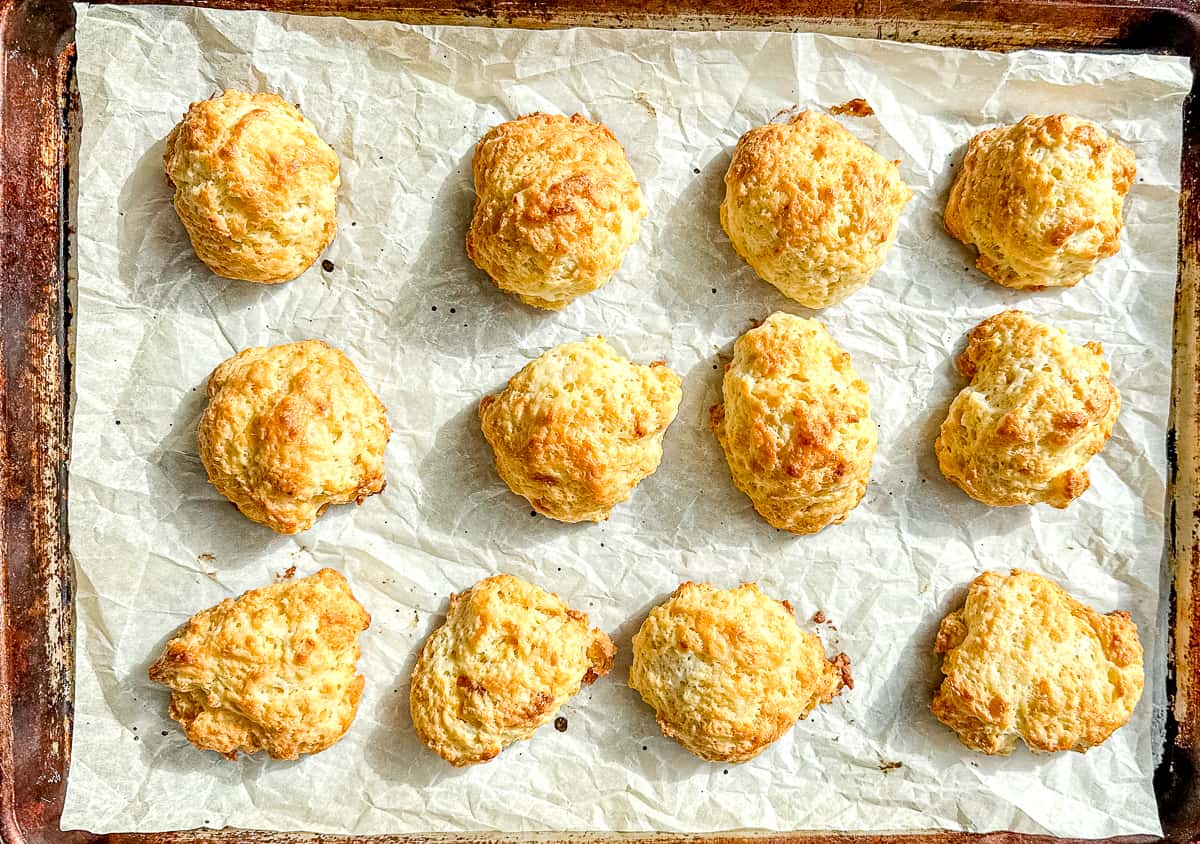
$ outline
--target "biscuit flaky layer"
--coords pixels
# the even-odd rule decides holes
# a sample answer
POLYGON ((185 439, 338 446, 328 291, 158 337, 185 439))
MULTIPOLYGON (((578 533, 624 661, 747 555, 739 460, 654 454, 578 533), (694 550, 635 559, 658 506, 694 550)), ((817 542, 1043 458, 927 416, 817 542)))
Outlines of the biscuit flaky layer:
POLYGON ((411 713, 417 736, 432 750, 455 767, 490 761, 511 743, 530 738, 537 728, 550 721, 569 698, 610 670, 616 649, 606 633, 588 626, 588 615, 570 608, 559 597, 513 575, 498 575, 482 580, 463 593, 452 596, 447 621, 426 640, 413 671, 410 696, 411 713))
POLYGON ((336 231, 336 195, 340 182, 338 157, 299 110, 275 94, 228 90, 215 98, 194 103, 167 138, 163 166, 175 190, 174 205, 189 235, 197 255, 214 273, 229 278, 264 283, 278 283, 297 277, 309 267, 334 238, 336 231))
POLYGON ((931 705, 936 717, 956 732, 964 746, 990 754, 1009 754, 1021 738, 1033 751, 1084 751, 1106 740, 1130 718, 1143 690, 1143 654, 1136 627, 1127 612, 1115 611, 1104 616, 1077 601, 1055 583, 1035 573, 1013 569, 1009 575, 987 571, 970 583, 964 607, 946 616, 939 629, 934 650, 945 657, 941 668, 945 677, 931 705))
POLYGON ((674 738, 695 755, 710 761, 745 762, 782 736, 819 703, 829 703, 842 688, 844 672, 827 659, 819 638, 798 628, 789 604, 766 597, 753 583, 725 590, 685 581, 666 602, 652 610, 633 639, 633 658, 628 682, 655 711, 663 735, 674 738))
POLYGON ((513 491, 526 498, 539 513, 564 522, 607 520, 613 506, 629 498, 637 484, 655 471, 661 459, 663 435, 678 411, 682 380, 661 361, 646 365, 634 364, 617 353, 601 336, 555 346, 516 374, 501 393, 483 398, 479 410, 484 436, 493 448, 498 474, 513 491))
POLYGON ((975 499, 992 506, 1045 503, 1063 509, 1086 491, 1091 481, 1084 466, 1101 450, 1111 434, 1120 409, 1120 395, 1109 378, 1109 366, 1097 341, 1075 346, 1061 330, 1046 325, 1019 311, 1008 310, 985 320, 969 332, 967 346, 957 362, 959 372, 971 381, 952 402, 934 445, 942 473, 975 499))
POLYGON ((343 353, 316 339, 274 346, 249 348, 224 362, 210 375, 207 388, 209 400, 198 425, 199 455, 213 486, 235 504, 245 516, 286 535, 309 529, 328 505, 362 501, 384 489, 384 452, 390 433, 385 408, 361 377, 356 367, 343 353))
POLYGON ((898 163, 885 160, 834 120, 817 112, 803 111, 784 124, 768 124, 751 129, 739 139, 725 177, 726 195, 720 207, 720 220, 736 252, 763 278, 790 298, 809 308, 822 308, 841 301, 866 284, 881 265, 897 233, 900 215, 913 194, 899 176, 898 163))
POLYGON ((518 294, 524 303, 544 309, 561 309, 577 297, 605 285, 620 267, 627 248, 637 239, 645 212, 640 188, 619 142, 608 128, 576 114, 571 117, 534 113, 493 127, 477 144, 472 166, 477 197, 465 244, 469 257, 505 291, 518 294))
POLYGON ((352 594, 344 577, 332 569, 323 569, 312 576, 252 590, 235 599, 228 599, 193 616, 149 670, 149 678, 171 689, 169 714, 181 724, 191 744, 235 759, 238 752, 252 753, 265 749, 273 759, 290 759, 324 750, 340 740, 354 721, 365 680, 355 669, 360 653, 357 636, 369 626, 370 617, 352 594))
POLYGON ((865 494, 877 440, 876 426, 871 419, 867 385, 857 376, 850 360, 819 322, 777 311, 760 326, 745 333, 735 343, 733 360, 726 368, 722 390, 724 402, 711 408, 711 425, 725 453, 734 485, 748 496, 757 510, 771 526, 804 535, 844 521, 865 494))
POLYGON ((1134 153, 1092 122, 1066 114, 1026 117, 1017 124, 988 130, 973 137, 950 194, 944 216, 945 228, 953 237, 978 249, 977 267, 998 283, 1009 287, 1035 289, 1053 286, 1073 286, 1092 271, 1099 260, 1117 253, 1123 221, 1123 200, 1136 174, 1134 153))

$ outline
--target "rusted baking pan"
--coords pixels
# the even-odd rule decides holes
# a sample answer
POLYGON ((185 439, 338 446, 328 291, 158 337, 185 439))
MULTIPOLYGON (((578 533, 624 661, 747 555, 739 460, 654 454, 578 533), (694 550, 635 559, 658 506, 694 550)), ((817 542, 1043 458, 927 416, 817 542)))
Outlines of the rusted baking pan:
MULTIPOLYGON (((79 111, 72 93, 74 18, 70 0, 0 0, 0 376, 0 835, 7 844, 110 841, 119 842, 263 841, 285 843, 333 840, 328 836, 200 830, 151 835, 95 835, 58 829, 71 755, 73 588, 66 530, 71 379, 70 308, 67 273, 72 227, 70 196, 71 131, 79 111)), ((387 18, 407 22, 540 27, 588 25, 692 29, 749 28, 815 32, 990 49, 1039 48, 1150 51, 1190 56, 1200 69, 1200 3, 1183 0, 1044 0, 1040 2, 923 2, 919 0, 618 0, 466 0, 458 4, 436 0, 287 0, 248 3, 214 0, 200 6, 387 18)), ((1200 674, 1197 667, 1200 637, 1195 600, 1200 574, 1200 454, 1200 386, 1197 330, 1200 289, 1200 202, 1191 201, 1200 182, 1200 108, 1194 90, 1185 107, 1171 428, 1168 438, 1170 497, 1165 557, 1173 575, 1167 742, 1155 783, 1166 841, 1200 841, 1200 674)), ((1042 841, 1057 839, 1006 834, 797 834, 700 836, 704 842, 882 844, 1042 841)), ((618 835, 536 835, 537 841, 614 841, 618 835)), ((427 839, 410 836, 373 839, 424 844, 427 839)), ((672 837, 619 836, 621 841, 638 842, 672 837)), ((456 841, 489 840, 474 836, 443 836, 456 841)))

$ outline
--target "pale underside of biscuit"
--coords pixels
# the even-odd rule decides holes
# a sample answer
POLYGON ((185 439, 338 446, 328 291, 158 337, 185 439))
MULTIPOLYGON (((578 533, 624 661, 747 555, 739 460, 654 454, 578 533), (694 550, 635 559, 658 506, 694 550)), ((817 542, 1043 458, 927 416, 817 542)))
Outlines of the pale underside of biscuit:
POLYGON ((822 308, 840 302, 865 285, 881 265, 897 234, 900 215, 913 194, 899 176, 898 163, 883 159, 834 120, 814 111, 803 111, 784 124, 770 124, 753 128, 740 138, 725 177, 726 195, 720 207, 720 220, 736 252, 763 278, 790 298, 809 308, 822 308))
POLYGON ((318 340, 246 349, 215 368, 207 384, 208 402, 198 426, 199 455, 213 486, 237 506, 244 516, 287 535, 309 529, 328 505, 362 501, 384 489, 384 452, 390 433, 385 408, 363 380, 355 365, 341 352, 318 340))
POLYGON ((789 604, 767 598, 753 583, 722 591, 709 585, 684 582, 666 603, 653 608, 633 640, 633 659, 628 682, 655 711, 661 731, 704 760, 736 763, 750 760, 783 735, 821 703, 829 703, 849 681, 848 659, 842 655, 836 663, 827 659, 819 638, 798 628, 789 604))
POLYGON ((867 385, 856 374, 849 355, 842 351, 819 322, 779 312, 738 338, 723 380, 723 403, 712 408, 710 423, 726 455, 734 485, 749 497, 756 510, 772 526, 799 534, 815 533, 828 525, 842 523, 865 494, 877 440, 876 426, 871 419, 867 385))
POLYGON ((466 240, 467 255, 505 291, 517 294, 526 304, 545 309, 560 310, 577 297, 605 285, 620 267, 626 250, 637 239, 645 212, 639 186, 619 142, 608 128, 576 114, 572 117, 535 113, 495 126, 477 143, 472 166, 477 196, 466 240))
POLYGON ((588 627, 588 616, 569 607, 557 596, 512 575, 499 575, 482 580, 463 593, 452 596, 447 620, 425 642, 412 675, 410 707, 416 733, 424 744, 452 765, 465 766, 489 761, 514 742, 529 739, 538 728, 553 719, 565 702, 611 669, 616 647, 601 630, 588 627))
POLYGON ((954 399, 934 445, 942 473, 974 499, 995 507, 1043 503, 1063 509, 1087 490, 1091 482, 1085 464, 1106 445, 1120 411, 1120 396, 1109 378, 1109 368, 1099 343, 1073 344, 1062 331, 1039 322, 1019 311, 1006 311, 983 321, 969 333, 967 346, 957 363, 960 374, 972 380, 954 399))
POLYGON ((952 236, 978 250, 977 267, 996 282, 1013 288, 1038 289, 1054 286, 1072 286, 1092 272, 1099 260, 1113 255, 1119 250, 1119 237, 1123 224, 1123 202, 1136 174, 1134 154, 1092 122, 1065 113, 1042 117, 1029 115, 1016 124, 988 130, 973 137, 950 194, 944 216, 945 228, 952 236))
POLYGON ((344 577, 329 568, 314 575, 253 590, 236 599, 229 599, 192 617, 149 670, 149 678, 171 689, 169 714, 181 724, 189 741, 199 749, 216 751, 230 759, 265 749, 272 758, 293 759, 329 748, 346 733, 354 719, 365 681, 355 670, 360 651, 356 637, 369 626, 370 617, 353 596, 344 577))
POLYGON ((681 379, 661 361, 642 366, 622 358, 601 336, 552 348, 515 375, 501 393, 483 398, 479 410, 483 434, 492 447, 498 474, 513 491, 527 499, 537 512, 563 522, 607 520, 613 506, 628 499, 638 483, 655 471, 662 457, 662 437, 675 416, 681 399, 681 379))
POLYGON ((340 182, 338 157, 299 110, 273 93, 251 94, 230 90, 212 99, 195 102, 165 141, 164 168, 175 191, 173 203, 199 257, 214 273, 229 278, 264 283, 278 283, 297 277, 313 263, 336 234, 336 195, 340 182))
POLYGON ((1104 616, 1077 601, 1056 584, 1039 575, 1014 569, 1009 575, 988 571, 971 582, 964 607, 946 616, 939 629, 934 650, 943 656, 944 679, 931 705, 936 717, 956 732, 964 746, 989 754, 1009 754, 1021 739, 1033 750, 1045 752, 1070 750, 1083 752, 1107 739, 1129 720, 1143 690, 1143 655, 1137 629, 1127 612, 1115 611, 1104 616))

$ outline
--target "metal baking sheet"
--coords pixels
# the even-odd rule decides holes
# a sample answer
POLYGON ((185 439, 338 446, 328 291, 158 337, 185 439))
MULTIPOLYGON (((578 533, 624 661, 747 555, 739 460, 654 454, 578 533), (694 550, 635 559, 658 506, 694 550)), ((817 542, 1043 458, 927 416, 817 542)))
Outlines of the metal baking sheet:
MULTIPOLYGON (((55 765, 61 771, 67 752, 63 727, 69 698, 69 666, 62 646, 69 632, 69 609, 61 533, 65 433, 62 426, 67 378, 62 264, 66 222, 60 211, 66 155, 62 115, 69 104, 69 14, 18 4, 5 6, 4 182, 6 186, 5 275, 3 287, 4 407, 6 432, 4 525, 7 593, 6 704, 12 707, 5 760, 24 759, 20 777, 4 776, 9 837, 34 833, 53 837, 55 765), (25 115, 20 132, 15 114, 25 115)), ((1153 42, 1154 21, 1178 24, 1160 31, 1165 39, 1189 31, 1190 20, 1167 8, 1126 10, 1087 4, 1047 16, 1048 21, 1028 21, 1011 12, 986 35, 986 22, 955 8, 884 8, 879 20, 847 15, 833 20, 818 16, 786 18, 728 8, 714 19, 676 9, 676 16, 625 17, 623 21, 694 27, 708 22, 781 25, 791 28, 884 34, 987 46, 1047 43, 1057 46, 1108 44, 1142 48, 1153 42), (1087 21, 1104 18, 1106 24, 1088 30, 1087 21), (1071 43, 1071 21, 1077 28, 1071 43)), ((1194 553, 1193 510, 1194 472, 1186 468, 1195 457, 1194 301, 1195 249, 1192 215, 1184 215, 1177 322, 1175 454, 1178 460, 1171 538, 1179 604, 1175 657, 1177 693, 1167 756, 1159 778, 1168 833, 1189 820, 1188 779, 1188 749, 1195 687, 1191 673, 1191 560, 1194 553)), ((576 7, 560 10, 562 17, 548 16, 544 9, 497 5, 493 17, 474 20, 540 24, 578 23, 588 16, 603 23, 616 22, 620 11, 576 7)), ((445 20, 453 9, 374 9, 400 17, 445 20)), ((1193 144, 1186 144, 1184 162, 1184 209, 1194 181, 1193 144)), ((1188 46, 1183 40, 1158 46, 1178 50, 1188 46)))

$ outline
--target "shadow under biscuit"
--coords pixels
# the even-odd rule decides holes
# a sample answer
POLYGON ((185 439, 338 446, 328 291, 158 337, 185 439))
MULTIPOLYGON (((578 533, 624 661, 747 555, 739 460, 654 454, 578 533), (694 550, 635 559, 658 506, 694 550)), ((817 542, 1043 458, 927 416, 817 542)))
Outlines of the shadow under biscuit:
POLYGON ((292 542, 292 537, 277 534, 269 528, 251 521, 211 485, 198 453, 197 425, 207 403, 206 380, 187 391, 176 411, 169 433, 160 440, 151 453, 149 462, 172 487, 162 494, 175 502, 176 508, 189 510, 182 522, 193 537, 203 537, 197 564, 200 571, 214 578, 219 571, 240 568, 259 559, 262 553, 278 551, 292 542))
POLYGON ((478 414, 478 400, 472 400, 437 430, 433 446, 420 463, 418 473, 423 485, 421 518, 424 524, 435 531, 447 548, 461 535, 464 525, 494 525, 489 534, 472 535, 474 542, 486 544, 501 556, 508 550, 523 551, 539 547, 564 534, 583 531, 596 526, 588 521, 575 524, 559 522, 535 512, 528 501, 510 490, 496 472, 492 449, 483 436, 478 414))
POLYGON ((720 222, 720 206, 725 196, 724 176, 732 159, 732 149, 722 149, 705 164, 694 167, 690 181, 664 216, 660 231, 684 234, 665 238, 658 246, 664 255, 662 278, 676 300, 667 304, 683 313, 691 312, 697 303, 725 306, 731 302, 753 306, 764 311, 763 316, 787 300, 772 286, 761 280, 755 272, 735 251, 720 222), (691 267, 699 264, 706 268, 701 274, 673 272, 670 268, 691 267))
MULTIPOLYGON (((446 778, 464 775, 470 768, 455 768, 427 748, 416 735, 411 716, 410 695, 412 673, 427 637, 422 637, 408 651, 390 686, 383 690, 371 715, 375 722, 373 726, 360 725, 366 732, 364 760, 370 769, 384 781, 401 781, 408 787, 427 787, 446 778)), ((449 605, 449 598, 440 603, 438 611, 430 626, 430 635, 445 623, 449 605)))
MULTIPOLYGON (((164 171, 163 158, 166 143, 163 139, 156 142, 143 153, 131 169, 118 195, 117 206, 117 240, 119 252, 117 267, 119 278, 127 282, 139 276, 139 271, 156 240, 178 245, 178 254, 188 253, 191 261, 203 267, 194 255, 187 233, 173 206, 173 188, 164 171)), ((139 299, 150 308, 162 305, 161 293, 155 296, 155 289, 171 283, 167 274, 155 275, 149 289, 136 289, 139 299)))
MULTIPOLYGON (((271 765, 294 764, 269 759, 265 752, 249 756, 240 753, 236 761, 227 760, 214 751, 198 749, 188 741, 181 725, 168 715, 171 692, 168 688, 149 679, 148 669, 162 655, 167 643, 182 631, 189 619, 185 618, 161 636, 154 646, 146 650, 130 673, 118 680, 104 695, 109 707, 130 734, 130 741, 136 748, 146 769, 169 774, 192 774, 202 771, 219 785, 233 787, 262 772, 269 761, 271 765), (135 704, 138 708, 135 713, 129 708, 135 704)), ((194 612, 199 612, 207 607, 197 605, 194 612)))
POLYGON ((471 166, 474 150, 472 146, 445 179, 431 205, 433 217, 429 220, 429 233, 418 249, 412 264, 412 294, 396 297, 393 310, 388 317, 389 323, 409 326, 408 341, 451 357, 472 359, 493 349, 516 347, 552 313, 523 304, 515 295, 501 291, 486 273, 478 269, 467 255, 465 243, 476 197, 471 166), (479 348, 482 341, 490 348, 479 348))

